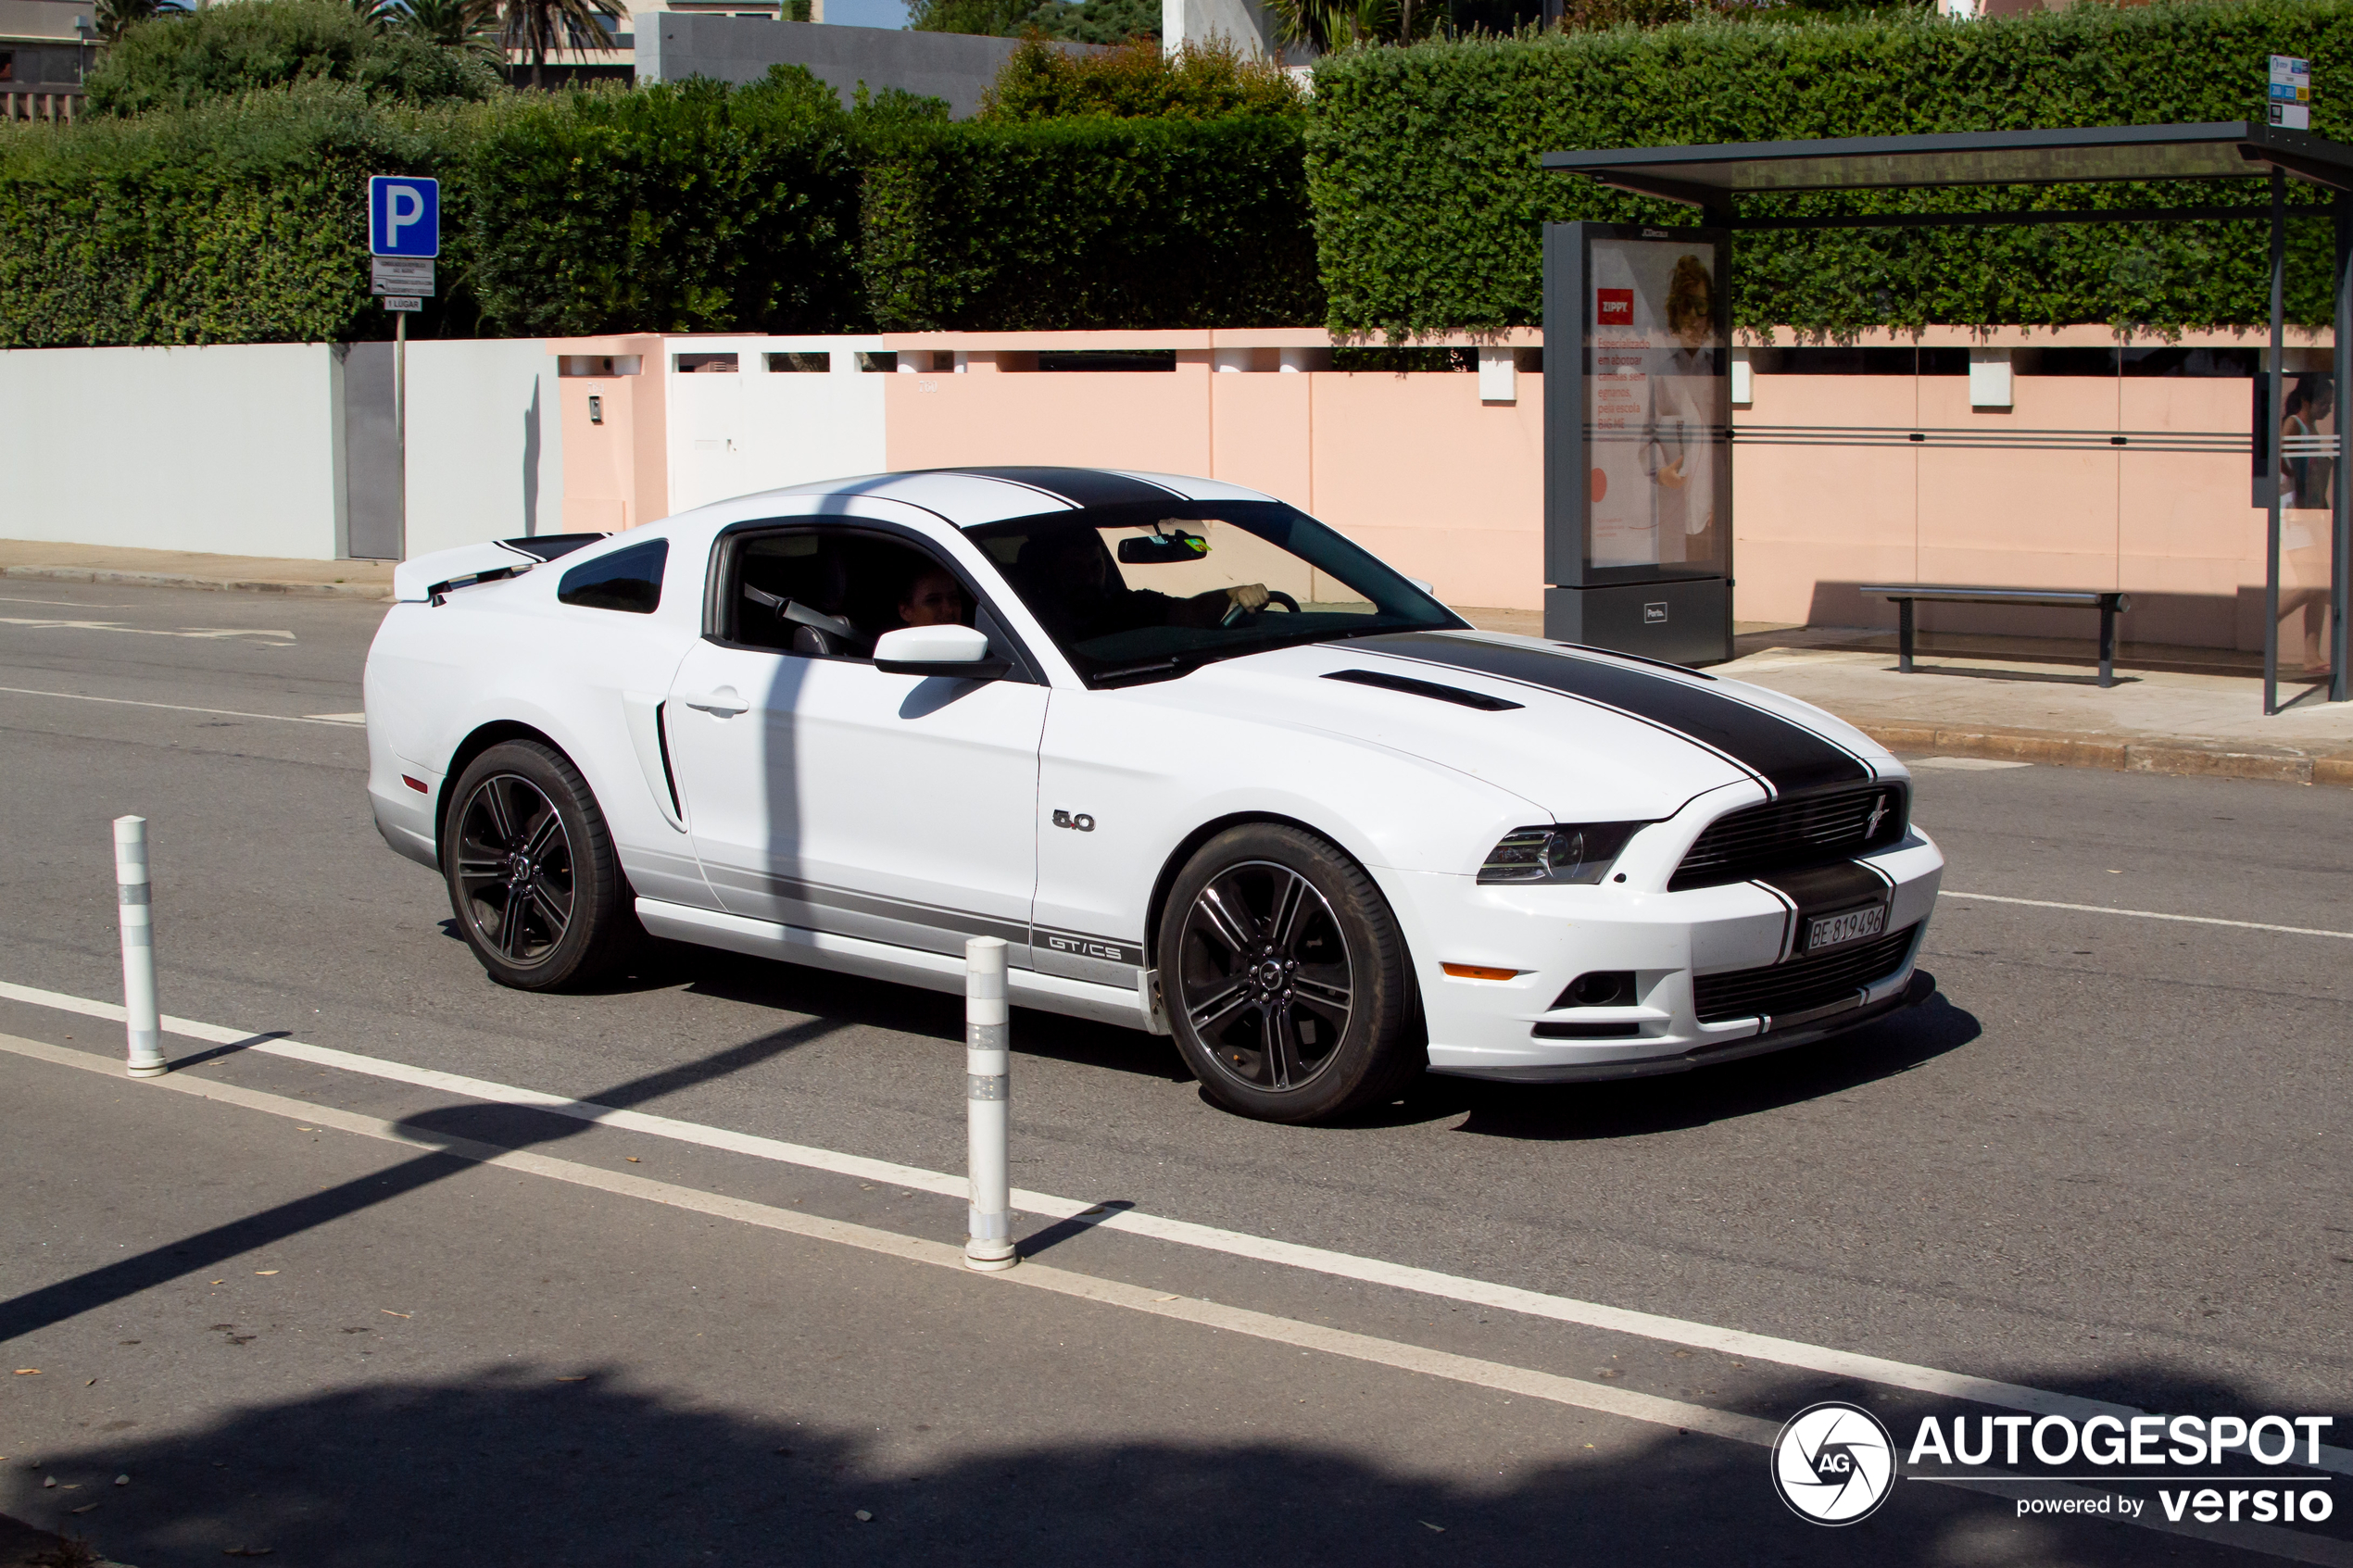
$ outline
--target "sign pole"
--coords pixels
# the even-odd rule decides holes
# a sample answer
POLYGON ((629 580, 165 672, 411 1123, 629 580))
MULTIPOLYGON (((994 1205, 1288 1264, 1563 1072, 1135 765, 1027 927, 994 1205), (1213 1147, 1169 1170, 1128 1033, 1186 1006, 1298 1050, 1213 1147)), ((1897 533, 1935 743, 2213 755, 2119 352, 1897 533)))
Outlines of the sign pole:
POLYGON ((439 182, 428 177, 371 176, 367 185, 371 263, 371 294, 382 297, 386 309, 396 314, 393 386, 396 503, 397 553, 402 559, 407 558, 406 458, 406 319, 435 293, 434 260, 440 251, 439 182))
POLYGON ((2278 712, 2279 641, 2284 448, 2284 281, 2285 258, 2284 173, 2274 166, 2270 182, 2270 373, 2267 390, 2267 433, 2259 447, 2270 454, 2270 472, 2266 488, 2268 506, 2266 545, 2265 628, 2263 648, 2263 711, 2267 717, 2278 712))
POLYGON ((2334 385, 2335 404, 2332 494, 2331 607, 2329 616, 2331 684, 2329 701, 2348 701, 2348 611, 2353 609, 2353 496, 2347 496, 2348 480, 2353 478, 2353 444, 2346 436, 2353 416, 2347 400, 2353 393, 2353 199, 2340 193, 2334 200, 2335 257, 2335 291, 2332 320, 2334 385))
POLYGON ((395 440, 398 526, 398 547, 400 558, 407 559, 406 508, 405 371, 406 325, 408 311, 396 312, 396 350, 394 370, 395 440))

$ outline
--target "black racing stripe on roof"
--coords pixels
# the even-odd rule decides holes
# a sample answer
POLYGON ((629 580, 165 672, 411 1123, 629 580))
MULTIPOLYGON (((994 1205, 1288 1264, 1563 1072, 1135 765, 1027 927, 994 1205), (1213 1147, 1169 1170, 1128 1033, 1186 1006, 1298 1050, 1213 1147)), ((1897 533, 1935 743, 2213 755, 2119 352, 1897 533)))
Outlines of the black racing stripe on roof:
POLYGON ((1505 645, 1442 633, 1403 633, 1353 640, 1352 651, 1383 651, 1400 657, 1515 680, 1619 709, 1713 748, 1757 774, 1781 794, 1872 779, 1876 775, 1856 756, 1796 722, 1714 690, 1633 666, 1579 655, 1563 647, 1505 645))
POLYGON ((1176 491, 1121 474, 1079 468, 1007 466, 936 470, 996 479, 1039 490, 1081 508, 1160 504, 1177 497, 1176 491))

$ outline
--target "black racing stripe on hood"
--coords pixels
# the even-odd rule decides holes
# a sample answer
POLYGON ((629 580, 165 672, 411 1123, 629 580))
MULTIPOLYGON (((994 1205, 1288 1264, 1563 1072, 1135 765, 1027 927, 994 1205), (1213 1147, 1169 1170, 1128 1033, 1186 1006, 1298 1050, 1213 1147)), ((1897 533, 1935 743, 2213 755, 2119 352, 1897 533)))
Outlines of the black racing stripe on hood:
POLYGON ((1180 497, 1167 488, 1115 473, 1076 468, 1008 466, 963 468, 937 470, 996 479, 1040 490, 1079 508, 1163 504, 1180 497))
POLYGON ((1782 794, 1873 779, 1876 774, 1855 755, 1795 722, 1721 693, 1636 667, 1577 654, 1565 648, 1504 645, 1441 633, 1403 633, 1355 639, 1351 651, 1375 651, 1518 681, 1621 710, 1713 748, 1748 769, 1782 794))

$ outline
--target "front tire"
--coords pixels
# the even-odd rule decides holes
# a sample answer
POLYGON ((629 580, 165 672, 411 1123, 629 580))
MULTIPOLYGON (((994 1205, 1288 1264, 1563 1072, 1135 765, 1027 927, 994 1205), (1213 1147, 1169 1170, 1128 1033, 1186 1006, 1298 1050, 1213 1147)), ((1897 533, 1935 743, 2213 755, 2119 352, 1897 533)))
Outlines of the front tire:
POLYGON ((518 740, 495 745, 472 761, 451 792, 442 857, 454 915, 469 946, 492 979, 517 989, 546 991, 593 981, 618 966, 642 932, 604 820, 585 780, 563 754, 542 743, 518 740))
POLYGON ((1178 1047, 1210 1097, 1227 1109, 1253 1118, 1296 1123, 1326 1121, 1395 1096, 1426 1063, 1414 1028, 1405 947, 1386 900, 1364 871, 1330 843, 1294 827, 1252 822, 1221 833, 1198 851, 1172 884, 1161 919, 1157 958, 1169 1022, 1178 1047))

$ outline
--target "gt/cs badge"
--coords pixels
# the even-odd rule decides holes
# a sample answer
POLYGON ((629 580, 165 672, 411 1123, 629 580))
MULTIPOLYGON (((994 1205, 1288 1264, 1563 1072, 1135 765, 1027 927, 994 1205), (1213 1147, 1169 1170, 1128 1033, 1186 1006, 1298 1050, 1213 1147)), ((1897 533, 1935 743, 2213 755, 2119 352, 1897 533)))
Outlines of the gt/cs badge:
POLYGON ((1092 832, 1096 826, 1094 817, 1086 813, 1073 813, 1067 810, 1057 809, 1051 814, 1052 824, 1059 828, 1071 829, 1081 832, 1092 832))

